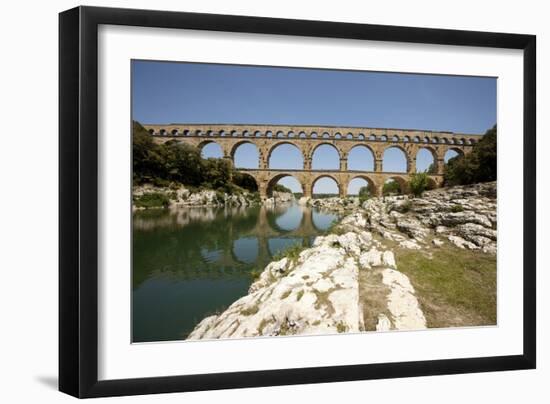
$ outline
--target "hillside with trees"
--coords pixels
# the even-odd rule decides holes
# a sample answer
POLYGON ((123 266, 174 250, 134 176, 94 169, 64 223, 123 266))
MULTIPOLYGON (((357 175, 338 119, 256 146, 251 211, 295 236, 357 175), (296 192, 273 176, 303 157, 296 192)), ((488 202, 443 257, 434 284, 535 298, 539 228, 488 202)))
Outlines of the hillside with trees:
POLYGON ((474 145, 471 153, 467 155, 460 155, 450 159, 445 166, 444 175, 444 181, 446 186, 461 185, 493 181, 497 180, 497 125, 488 130, 480 141, 474 145))
POLYGON ((132 144, 133 158, 133 185, 153 184, 160 187, 167 186, 171 183, 176 183, 188 186, 217 190, 231 194, 246 190, 252 192, 257 192, 256 182, 250 176, 237 172, 228 160, 212 158, 205 159, 201 157, 200 150, 192 146, 172 140, 162 144, 155 143, 151 136, 139 122, 133 121, 133 140, 132 144))

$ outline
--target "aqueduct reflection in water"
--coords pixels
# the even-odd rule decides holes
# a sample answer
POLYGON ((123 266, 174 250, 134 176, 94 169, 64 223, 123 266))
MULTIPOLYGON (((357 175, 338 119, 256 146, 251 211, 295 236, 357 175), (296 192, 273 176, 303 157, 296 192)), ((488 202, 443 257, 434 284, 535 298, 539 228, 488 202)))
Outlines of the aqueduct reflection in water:
POLYGON ((296 205, 288 205, 271 208, 258 206, 246 208, 187 208, 170 211, 163 210, 137 211, 133 217, 133 290, 132 294, 133 342, 173 340, 184 338, 198 322, 208 315, 223 309, 246 294, 253 280, 251 274, 263 269, 271 260, 274 255, 293 244, 310 244, 315 236, 323 232, 338 217, 334 214, 296 205))

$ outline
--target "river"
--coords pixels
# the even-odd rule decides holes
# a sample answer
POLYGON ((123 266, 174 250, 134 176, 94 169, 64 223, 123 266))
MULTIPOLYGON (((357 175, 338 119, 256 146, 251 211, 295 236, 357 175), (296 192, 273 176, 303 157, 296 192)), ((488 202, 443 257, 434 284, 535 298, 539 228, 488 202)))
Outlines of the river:
POLYGON ((252 273, 263 269, 274 256, 294 244, 310 246, 315 236, 323 232, 339 217, 335 214, 293 204, 269 208, 262 206, 243 208, 214 208, 192 207, 172 211, 162 210, 137 211, 133 216, 132 331, 133 342, 171 341, 184 339, 204 317, 222 311, 239 298, 247 294, 248 289, 253 280, 252 273))

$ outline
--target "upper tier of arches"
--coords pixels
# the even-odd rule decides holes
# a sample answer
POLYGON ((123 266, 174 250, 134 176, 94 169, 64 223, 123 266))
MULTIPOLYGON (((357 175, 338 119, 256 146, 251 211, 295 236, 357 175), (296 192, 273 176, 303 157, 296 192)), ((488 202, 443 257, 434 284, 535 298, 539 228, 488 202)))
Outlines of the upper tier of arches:
POLYGON ((324 128, 264 127, 242 127, 212 128, 204 127, 202 128, 166 125, 145 125, 146 129, 154 136, 217 137, 268 138, 281 139, 309 139, 347 141, 357 141, 401 143, 438 144, 471 145, 480 141, 481 135, 459 134, 448 132, 441 132, 406 130, 378 129, 358 128, 352 129, 324 128))

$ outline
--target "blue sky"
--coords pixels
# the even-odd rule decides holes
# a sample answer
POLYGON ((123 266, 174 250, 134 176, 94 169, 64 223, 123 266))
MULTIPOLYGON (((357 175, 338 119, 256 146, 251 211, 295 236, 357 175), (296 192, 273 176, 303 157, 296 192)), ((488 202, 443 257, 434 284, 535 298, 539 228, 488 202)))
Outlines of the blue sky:
MULTIPOLYGON (((470 133, 483 133, 496 123, 496 78, 491 78, 307 69, 144 61, 132 61, 132 103, 133 119, 143 123, 239 123, 309 125, 334 125, 436 130, 470 133)), ((276 149, 270 162, 270 167, 287 168, 300 168, 301 157, 289 144, 276 149)), ((337 153, 328 145, 316 152, 313 162, 314 168, 331 168, 337 165, 337 153)), ((236 156, 236 166, 249 167, 257 166, 257 153, 253 145, 242 145, 236 156)), ((372 169, 372 157, 363 149, 357 148, 348 159, 349 169, 372 169)), ((405 158, 395 149, 389 149, 384 156, 384 171, 403 171, 405 158)), ((328 180, 320 181, 315 186, 315 192, 335 192, 336 186, 328 180)), ((417 157, 418 169, 426 169, 431 162, 431 155, 426 151, 417 157)), ((204 157, 218 157, 220 152, 216 145, 209 145, 203 151, 204 157)), ((296 182, 288 178, 280 181, 298 192, 296 182)), ((357 182, 350 186, 350 193, 356 193, 361 185, 357 182)))

